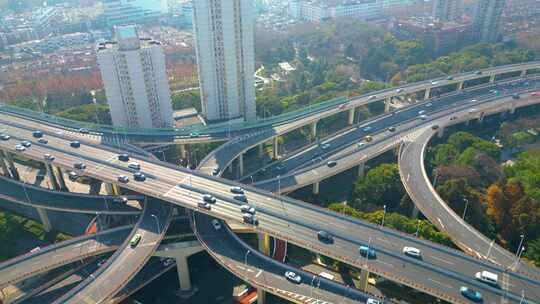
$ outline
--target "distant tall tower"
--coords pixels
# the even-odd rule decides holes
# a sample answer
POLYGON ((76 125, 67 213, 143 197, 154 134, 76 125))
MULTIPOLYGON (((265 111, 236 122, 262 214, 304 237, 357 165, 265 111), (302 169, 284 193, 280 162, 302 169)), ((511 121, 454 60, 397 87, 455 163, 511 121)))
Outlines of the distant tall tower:
POLYGON ((453 21, 457 20, 459 16, 459 12, 461 4, 461 0, 434 0, 433 5, 432 13, 433 17, 441 21, 446 22, 453 21))
POLYGON ((254 12, 252 0, 195 0, 193 4, 193 13, 196 36, 196 47, 203 114, 207 120, 213 121, 220 120, 229 120, 239 118, 249 121, 256 120, 254 77, 254 12))
POLYGON ((499 36, 500 20, 506 1, 507 0, 478 0, 475 9, 473 23, 473 37, 476 41, 485 43, 496 42, 499 36))
POLYGON ((113 125, 118 126, 137 128, 156 128, 172 126, 173 117, 169 85, 166 69, 164 52, 159 42, 148 39, 139 39, 135 26, 124 26, 115 28, 117 42, 102 43, 98 45, 97 53, 98 61, 112 118, 113 125))

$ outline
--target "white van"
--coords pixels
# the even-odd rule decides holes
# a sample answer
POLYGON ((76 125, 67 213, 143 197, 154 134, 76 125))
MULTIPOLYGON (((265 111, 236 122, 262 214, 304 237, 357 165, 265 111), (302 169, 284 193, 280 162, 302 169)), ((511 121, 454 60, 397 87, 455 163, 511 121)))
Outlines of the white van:
POLYGON ((476 279, 484 283, 492 285, 498 285, 498 275, 487 271, 476 272, 475 277, 476 279))

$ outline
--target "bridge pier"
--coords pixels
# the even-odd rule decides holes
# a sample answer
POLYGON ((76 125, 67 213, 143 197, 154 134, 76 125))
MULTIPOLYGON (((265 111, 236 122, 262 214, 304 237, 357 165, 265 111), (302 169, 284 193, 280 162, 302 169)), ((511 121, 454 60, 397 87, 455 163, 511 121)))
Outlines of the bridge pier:
POLYGON ((179 292, 181 297, 189 297, 196 291, 193 287, 191 281, 189 270, 188 257, 194 254, 204 250, 198 241, 187 241, 184 242, 169 244, 162 246, 163 249, 154 253, 154 256, 162 257, 171 258, 175 259, 178 275, 179 280, 180 288, 179 292))
POLYGON ((3 154, 4 153, 0 153, 0 165, 5 176, 8 177, 12 177, 11 174, 10 170, 9 170, 7 165, 4 159, 3 154))
POLYGON ((411 214, 411 218, 416 219, 419 217, 419 210, 416 205, 416 204, 413 203, 413 209, 411 214))
POLYGON ((527 74, 527 70, 522 70, 524 71, 521 71, 520 77, 525 77, 527 74))
POLYGON ((244 175, 244 153, 240 153, 238 157, 239 167, 239 177, 245 176, 244 175))
POLYGON ((261 159, 264 155, 264 143, 259 145, 258 146, 258 155, 261 159))
POLYGON ((186 146, 185 144, 181 144, 179 148, 180 150, 180 155, 182 159, 186 159, 187 157, 187 151, 186 146))
POLYGON ((365 171, 365 166, 366 168, 365 162, 363 162, 358 165, 358 177, 364 177, 365 171))
POLYGON ((102 182, 98 180, 92 179, 91 183, 90 181, 90 185, 89 194, 92 195, 99 195, 102 186, 102 182))
POLYGON ((427 88, 425 91, 424 98, 424 100, 426 100, 430 98, 431 92, 431 88, 427 88))
POLYGON ((464 81, 460 82, 459 82, 457 87, 457 91, 462 91, 464 87, 464 81))
POLYGON ((53 172, 55 172, 55 175, 59 184, 61 191, 69 192, 69 189, 66 184, 63 172, 61 168, 57 166, 53 166, 53 172))
POLYGON ((509 112, 511 114, 515 114, 516 108, 515 104, 511 104, 511 106, 509 112))
POLYGON ((120 195, 120 190, 118 186, 118 185, 110 183, 105 183, 105 188, 108 195, 120 195))
POLYGON ((313 185, 313 194, 318 195, 320 192, 320 182, 315 182, 313 185))
POLYGON ((384 112, 386 113, 390 111, 391 103, 391 97, 387 97, 384 102, 385 108, 384 112))
POLYGON ((3 157, 3 158, 7 163, 9 170, 8 170, 12 179, 19 181, 20 179, 20 177, 17 169, 14 164, 13 159, 10 153, 6 151, 2 151, 3 157))
POLYGON ((355 109, 354 107, 350 109, 348 115, 348 124, 350 125, 354 124, 355 113, 355 109))
POLYGON ((278 137, 274 137, 273 142, 273 158, 275 159, 279 159, 279 148, 278 137))
POLYGON ((316 139, 317 135, 317 127, 318 121, 311 123, 310 127, 310 141, 314 141, 316 139))
POLYGON ((36 208, 37 211, 41 222, 45 231, 48 232, 49 232, 52 230, 52 226, 47 214, 46 210, 42 208, 36 208))
POLYGON ((489 83, 490 82, 491 83, 495 81, 496 76, 497 75, 494 74, 490 75, 489 83))
POLYGON ((52 186, 53 190, 58 191, 60 191, 60 186, 55 176, 54 170, 52 165, 48 163, 43 164, 45 165, 46 171, 52 186))
POLYGON ((437 132, 437 134, 438 138, 442 138, 444 136, 445 128, 441 126, 440 126, 437 132))
MULTIPOLYGON (((258 248, 260 252, 267 256, 271 255, 270 254, 270 236, 267 234, 258 233, 258 248)), ((266 292, 262 288, 258 288, 257 291, 257 303, 260 304, 265 304, 266 302, 266 292)))
POLYGON ((361 272, 359 276, 359 284, 358 289, 364 292, 366 292, 368 287, 369 281, 369 277, 370 273, 368 270, 362 269, 361 268, 361 272))

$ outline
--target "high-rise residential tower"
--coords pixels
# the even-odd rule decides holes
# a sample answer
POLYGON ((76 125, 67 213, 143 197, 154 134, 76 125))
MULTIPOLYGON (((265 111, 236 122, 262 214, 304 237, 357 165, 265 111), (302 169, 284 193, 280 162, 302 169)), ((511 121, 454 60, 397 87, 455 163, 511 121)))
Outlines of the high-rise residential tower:
POLYGON ((254 76, 254 11, 252 0, 195 0, 193 4, 194 27, 196 34, 196 48, 198 63, 199 80, 201 91, 202 112, 206 119, 210 121, 229 120, 241 118, 249 122, 256 119, 254 76))
POLYGON ((488 43, 492 42, 496 42, 499 37, 500 20, 506 1, 507 0, 478 0, 475 9, 473 23, 473 39, 478 42, 488 43))
POLYGON ((113 125, 134 128, 155 128, 172 126, 173 117, 169 85, 166 69, 164 52, 159 42, 139 37, 135 26, 124 26, 115 28, 116 37, 117 41, 98 44, 97 53, 98 61, 112 118, 113 125))
POLYGON ((461 0, 434 0, 433 5, 432 13, 433 17, 441 21, 446 22, 458 20, 461 3, 461 0))

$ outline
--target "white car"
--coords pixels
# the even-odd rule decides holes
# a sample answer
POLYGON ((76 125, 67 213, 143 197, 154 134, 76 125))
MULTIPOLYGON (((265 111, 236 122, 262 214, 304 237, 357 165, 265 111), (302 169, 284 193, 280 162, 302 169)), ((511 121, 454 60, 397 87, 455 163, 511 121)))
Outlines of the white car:
POLYGON ((382 304, 382 302, 371 298, 369 298, 366 302, 366 304, 382 304))
POLYGON ((301 283, 301 277, 294 272, 292 271, 286 271, 285 274, 286 279, 294 283, 299 284, 301 283))
POLYGON ((377 99, 377 96, 376 95, 372 95, 370 96, 369 96, 368 100, 373 100, 377 99))
POLYGON ((477 101, 477 99, 473 99, 469 102, 474 103, 478 102, 477 101))
POLYGON ((214 227, 215 230, 219 230, 221 229, 221 225, 217 219, 213 219, 211 222, 213 227, 214 227))
POLYGON ((140 170, 140 164, 136 162, 133 162, 128 165, 128 167, 131 168, 129 169, 140 170))
POLYGON ((431 107, 433 105, 430 101, 429 103, 425 104, 425 107, 431 107))
POLYGON ((19 144, 18 143, 15 147, 16 151, 22 152, 26 150, 27 149, 23 146, 19 144))
POLYGON ((237 194, 244 194, 244 190, 240 187, 236 186, 235 187, 231 187, 230 190, 232 193, 237 194))
POLYGON ((170 258, 167 258, 163 260, 162 263, 165 267, 172 265, 174 263, 174 259, 170 258))
POLYGON ((56 158, 52 155, 47 153, 48 154, 44 154, 44 159, 48 161, 52 161, 56 158))
POLYGON ((425 110, 421 110, 417 113, 420 115, 422 115, 426 113, 426 111, 425 110))
POLYGON ((406 246, 405 248, 404 246, 402 252, 406 255, 417 259, 421 259, 422 258, 421 251, 418 249, 414 247, 410 247, 406 246))
POLYGON ((436 85, 440 82, 436 81, 431 81, 431 82, 432 85, 436 85))

